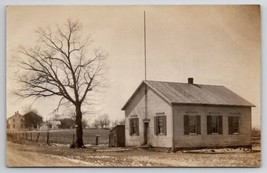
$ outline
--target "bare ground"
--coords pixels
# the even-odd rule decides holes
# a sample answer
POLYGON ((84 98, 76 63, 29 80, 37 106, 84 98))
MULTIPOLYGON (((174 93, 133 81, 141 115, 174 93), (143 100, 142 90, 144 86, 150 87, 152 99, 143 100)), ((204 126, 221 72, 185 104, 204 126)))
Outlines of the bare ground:
POLYGON ((50 146, 31 143, 23 144, 18 144, 7 142, 7 166, 12 167, 47 167, 45 166, 54 167, 78 167, 76 166, 85 167, 260 167, 261 155, 259 151, 259 146, 257 151, 249 152, 238 150, 231 150, 228 152, 178 152, 174 153, 160 152, 143 149, 134 149, 130 148, 126 149, 121 149, 102 147, 89 147, 85 149, 70 149, 66 146, 50 146))

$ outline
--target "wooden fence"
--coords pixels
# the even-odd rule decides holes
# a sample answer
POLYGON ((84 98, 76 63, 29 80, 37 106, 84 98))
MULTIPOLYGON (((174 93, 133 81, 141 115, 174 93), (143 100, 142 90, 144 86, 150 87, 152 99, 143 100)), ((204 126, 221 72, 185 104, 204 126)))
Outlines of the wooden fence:
MULTIPOLYGON (((45 143, 49 145, 52 143, 61 144, 70 144, 74 142, 75 140, 75 131, 73 130, 56 130, 54 131, 19 131, 15 132, 15 131, 11 132, 7 132, 7 140, 11 140, 13 139, 19 141, 27 140, 29 141, 33 141, 39 143, 45 143)), ((109 141, 109 130, 96 130, 94 131, 84 130, 83 135, 84 144, 97 145, 108 145, 109 141)))

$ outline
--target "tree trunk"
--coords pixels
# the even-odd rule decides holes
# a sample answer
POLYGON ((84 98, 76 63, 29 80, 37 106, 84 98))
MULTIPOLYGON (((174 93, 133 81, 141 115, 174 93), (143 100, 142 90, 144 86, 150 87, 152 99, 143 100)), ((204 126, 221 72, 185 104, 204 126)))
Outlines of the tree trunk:
POLYGON ((82 121, 82 116, 81 107, 80 105, 76 105, 76 133, 75 148, 85 148, 83 141, 83 136, 82 121))

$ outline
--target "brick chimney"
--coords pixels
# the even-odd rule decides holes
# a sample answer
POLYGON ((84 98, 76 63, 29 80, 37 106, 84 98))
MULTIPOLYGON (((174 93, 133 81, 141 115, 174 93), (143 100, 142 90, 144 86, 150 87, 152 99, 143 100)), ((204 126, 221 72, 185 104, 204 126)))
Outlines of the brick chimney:
POLYGON ((188 78, 188 84, 194 84, 194 78, 188 78))

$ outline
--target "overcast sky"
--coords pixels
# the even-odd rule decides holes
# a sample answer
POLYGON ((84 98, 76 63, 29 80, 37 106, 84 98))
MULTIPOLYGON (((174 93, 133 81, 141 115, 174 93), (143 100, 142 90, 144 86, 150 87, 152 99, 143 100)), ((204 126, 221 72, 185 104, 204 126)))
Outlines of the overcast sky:
MULTIPOLYGON (((17 111, 22 112, 25 106, 32 102, 32 100, 22 100, 15 97, 10 93, 18 85, 13 79, 17 76, 16 71, 17 67, 16 62, 12 57, 17 55, 18 45, 33 46, 37 38, 34 32, 35 28, 42 27, 60 25, 68 19, 78 20, 82 23, 84 34, 90 34, 94 41, 94 45, 108 53, 106 61, 107 70, 106 75, 109 87, 105 88, 105 92, 99 97, 99 103, 98 107, 99 113, 108 113, 112 119, 124 119, 124 113, 121 108, 144 78, 143 11, 146 10, 147 42, 147 80, 153 80, 179 82, 187 82, 187 77, 194 77, 195 83, 206 84, 222 85, 235 92, 255 105, 252 112, 253 126, 258 128, 260 124, 260 74, 261 68, 260 11, 259 6, 205 6, 200 6, 74 6, 8 6, 7 11, 7 117, 11 116, 17 111)), ((36 101, 33 106, 44 117, 50 117, 53 110, 57 104, 53 98, 36 101)), ((93 119, 94 115, 86 118, 93 119)))

